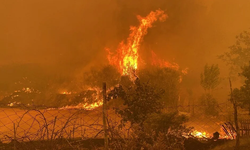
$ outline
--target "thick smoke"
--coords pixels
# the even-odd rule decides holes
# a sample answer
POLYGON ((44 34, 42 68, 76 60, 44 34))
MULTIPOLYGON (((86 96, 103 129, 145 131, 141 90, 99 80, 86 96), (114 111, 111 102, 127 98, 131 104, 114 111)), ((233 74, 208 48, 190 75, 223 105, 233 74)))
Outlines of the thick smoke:
POLYGON ((139 51, 142 59, 140 63, 150 63, 149 58, 152 50, 163 59, 176 62, 182 67, 189 67, 189 86, 199 86, 199 76, 205 64, 218 63, 221 67, 223 76, 227 76, 224 63, 218 60, 216 56, 228 50, 228 46, 234 44, 236 35, 250 27, 250 5, 249 0, 213 0, 209 1, 203 0, 180 0, 176 1, 170 0, 106 0, 90 1, 76 0, 72 1, 66 0, 28 0, 24 1, 12 0, 0 1, 0 16, 1 20, 0 27, 0 84, 5 85, 12 81, 14 77, 30 74, 41 76, 41 72, 47 75, 43 76, 54 76, 58 75, 65 76, 75 76, 90 66, 101 66, 107 64, 105 46, 115 50, 121 40, 126 39, 129 33, 129 27, 138 25, 138 21, 136 15, 146 16, 150 11, 158 9, 164 10, 168 14, 168 19, 163 23, 157 23, 149 30, 139 51), (24 74, 21 68, 27 68, 30 65, 24 74), (8 78, 7 73, 12 75, 8 78))

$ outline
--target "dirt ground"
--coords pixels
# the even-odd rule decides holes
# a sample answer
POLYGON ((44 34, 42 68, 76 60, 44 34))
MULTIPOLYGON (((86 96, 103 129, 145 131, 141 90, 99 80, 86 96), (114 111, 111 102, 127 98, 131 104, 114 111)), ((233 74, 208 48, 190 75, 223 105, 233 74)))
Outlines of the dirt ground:
POLYGON ((15 136, 18 141, 33 140, 37 140, 50 138, 63 137, 69 138, 72 137, 80 137, 87 138, 95 136, 102 130, 102 121, 103 121, 101 109, 96 109, 91 111, 83 110, 69 110, 71 109, 65 110, 56 109, 46 110, 25 110, 14 108, 0 108, 0 138, 2 142, 6 142, 11 141, 15 136))

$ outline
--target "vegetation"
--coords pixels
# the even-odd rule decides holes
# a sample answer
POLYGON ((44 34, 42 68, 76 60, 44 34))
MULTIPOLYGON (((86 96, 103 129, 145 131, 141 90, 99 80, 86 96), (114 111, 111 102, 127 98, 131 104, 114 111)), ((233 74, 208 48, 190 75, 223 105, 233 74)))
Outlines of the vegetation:
POLYGON ((176 113, 166 113, 162 112, 163 108, 163 102, 161 101, 164 91, 163 89, 153 87, 151 83, 142 83, 139 79, 129 87, 124 89, 124 93, 120 94, 120 98, 124 101, 124 108, 116 108, 116 112, 122 118, 120 126, 121 128, 127 126, 125 125, 130 124, 130 130, 132 130, 132 135, 131 135, 121 143, 120 141, 112 141, 112 148, 117 149, 127 147, 133 147, 136 149, 146 148, 147 149, 171 149, 176 148, 180 149, 183 148, 183 134, 190 131, 182 124, 187 121, 186 117, 182 115, 181 116, 176 113))
POLYGON ((220 81, 220 77, 219 79, 220 71, 218 65, 213 64, 213 65, 210 66, 206 64, 204 68, 204 72, 202 73, 201 74, 201 85, 204 89, 206 91, 212 92, 210 91, 214 89, 219 85, 220 81))
POLYGON ((212 64, 214 65, 208 66, 210 65, 205 65, 203 73, 201 73, 201 85, 205 91, 205 93, 201 96, 199 100, 201 105, 206 107, 204 109, 203 108, 204 114, 212 116, 216 116, 218 115, 218 111, 217 108, 218 104, 217 100, 213 97, 212 92, 219 84, 220 82, 220 77, 219 79, 220 71, 218 65, 212 64))
POLYGON ((110 65, 107 65, 100 69, 94 68, 92 68, 89 72, 85 72, 83 76, 83 84, 92 87, 102 87, 102 83, 105 82, 106 82, 109 87, 115 86, 115 85, 119 83, 120 78, 120 74, 117 70, 117 69, 110 65))
POLYGON ((241 107, 249 110, 249 115, 250 113, 250 100, 249 102, 250 96, 250 61, 249 64, 244 66, 243 68, 242 66, 242 72, 239 74, 241 75, 245 78, 244 83, 240 88, 235 88, 233 91, 233 95, 236 100, 237 98, 237 100, 239 104, 237 105, 241 106, 241 107))
POLYGON ((134 124, 138 124, 142 126, 143 126, 145 121, 149 116, 151 114, 155 113, 159 113, 162 108, 163 108, 159 100, 160 100, 162 92, 163 91, 158 91, 154 88, 146 84, 138 82, 137 82, 132 86, 125 90, 125 93, 119 96, 124 100, 124 105, 127 106, 126 108, 117 110, 117 113, 122 117, 122 121, 125 122, 129 121, 132 125, 134 124))
POLYGON ((228 48, 231 49, 218 57, 226 62, 230 67, 231 75, 233 76, 237 76, 241 69, 241 67, 242 67, 248 63, 250 59, 250 33, 249 31, 245 31, 236 36, 236 43, 228 48))
POLYGON ((179 96, 180 90, 180 74, 178 71, 168 68, 163 68, 155 67, 153 68, 149 68, 139 71, 138 76, 139 76, 141 81, 146 83, 148 82, 151 86, 156 87, 163 90, 164 92, 163 94, 162 92, 161 98, 160 100, 165 107, 171 106, 173 107, 177 107, 178 103, 179 96))
POLYGON ((216 99, 214 98, 212 94, 206 93, 208 94, 203 94, 200 98, 199 100, 201 105, 206 107, 203 110, 204 114, 210 116, 218 116, 219 113, 218 108, 218 103, 216 99))

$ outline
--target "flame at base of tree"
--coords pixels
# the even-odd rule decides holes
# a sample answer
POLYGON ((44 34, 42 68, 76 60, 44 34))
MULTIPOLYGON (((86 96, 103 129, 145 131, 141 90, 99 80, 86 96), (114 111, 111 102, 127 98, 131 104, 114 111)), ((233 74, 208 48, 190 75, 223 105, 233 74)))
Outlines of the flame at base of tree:
POLYGON ((153 23, 158 20, 163 21, 167 18, 167 15, 161 10, 155 10, 157 11, 152 11, 148 16, 144 17, 139 16, 137 17, 141 24, 137 27, 130 27, 130 28, 131 33, 127 39, 126 43, 122 42, 120 44, 117 50, 117 54, 112 54, 109 49, 106 50, 110 53, 108 55, 108 59, 110 64, 116 66, 116 67, 122 75, 129 75, 134 72, 138 69, 138 59, 139 55, 138 53, 139 47, 142 41, 142 39, 147 33, 148 28, 151 28, 153 23))

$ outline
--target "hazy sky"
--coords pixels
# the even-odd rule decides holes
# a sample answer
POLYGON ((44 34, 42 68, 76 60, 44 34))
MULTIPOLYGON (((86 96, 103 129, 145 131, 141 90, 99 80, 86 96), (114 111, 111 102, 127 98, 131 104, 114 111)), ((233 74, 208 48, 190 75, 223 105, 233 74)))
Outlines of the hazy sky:
POLYGON ((134 25, 139 25, 135 15, 146 16, 149 12, 160 8, 168 14, 169 18, 163 23, 155 23, 153 28, 149 29, 148 35, 146 35, 139 53, 144 57, 148 56, 152 50, 163 59, 177 62, 182 67, 188 67, 191 73, 199 75, 206 63, 221 63, 217 60, 216 56, 228 50, 228 46, 234 44, 235 40, 235 36, 241 32, 250 28, 250 4, 249 0, 165 0, 99 0, 92 1, 80 0, 0 0, 0 67, 4 67, 12 65, 31 64, 35 64, 41 67, 60 72, 77 72, 82 69, 91 64, 102 64, 107 63, 104 47, 108 47, 114 50, 121 41, 126 39, 129 33, 129 26, 134 25))

